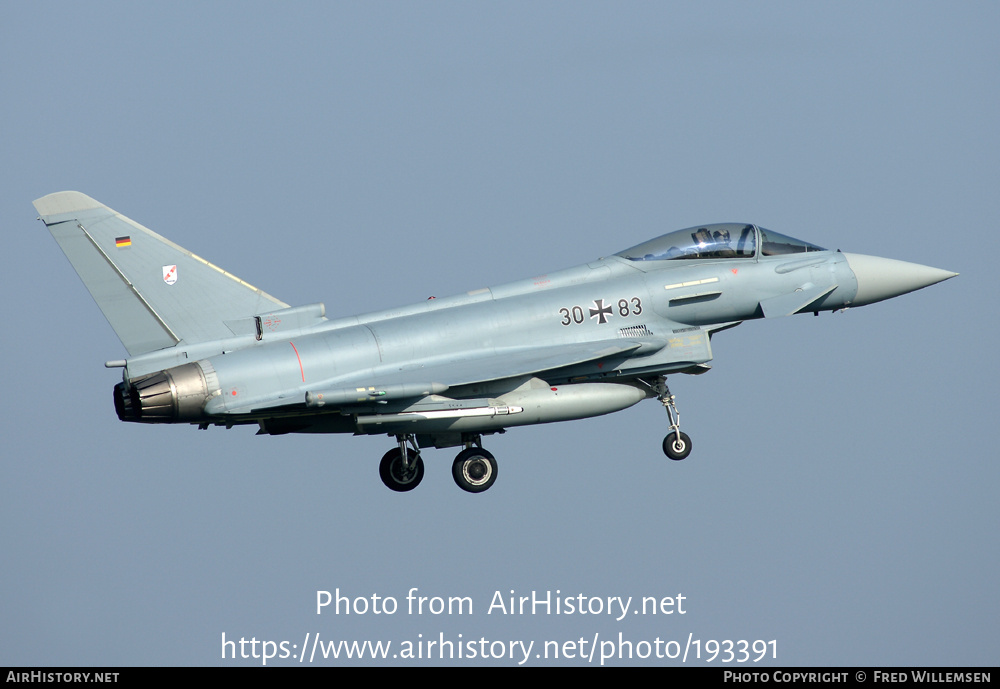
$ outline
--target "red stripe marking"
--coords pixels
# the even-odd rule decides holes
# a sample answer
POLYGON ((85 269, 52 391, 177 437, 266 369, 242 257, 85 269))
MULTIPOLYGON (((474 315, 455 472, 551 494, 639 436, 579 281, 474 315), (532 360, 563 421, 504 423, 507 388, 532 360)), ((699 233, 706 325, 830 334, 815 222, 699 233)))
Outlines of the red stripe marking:
POLYGON ((289 342, 295 352, 299 364, 302 382, 305 382, 304 371, 300 356, 297 349, 294 344, 295 343, 289 342))

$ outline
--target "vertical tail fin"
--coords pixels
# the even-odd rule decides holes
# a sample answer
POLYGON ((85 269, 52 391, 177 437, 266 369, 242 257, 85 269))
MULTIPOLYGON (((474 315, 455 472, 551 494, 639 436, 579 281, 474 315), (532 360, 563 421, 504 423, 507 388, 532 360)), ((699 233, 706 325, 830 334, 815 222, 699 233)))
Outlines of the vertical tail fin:
POLYGON ((45 196, 33 202, 39 215, 68 258, 129 353, 133 356, 182 343, 187 344, 225 338, 234 335, 224 322, 245 318, 287 305, 80 192, 64 191, 45 196))

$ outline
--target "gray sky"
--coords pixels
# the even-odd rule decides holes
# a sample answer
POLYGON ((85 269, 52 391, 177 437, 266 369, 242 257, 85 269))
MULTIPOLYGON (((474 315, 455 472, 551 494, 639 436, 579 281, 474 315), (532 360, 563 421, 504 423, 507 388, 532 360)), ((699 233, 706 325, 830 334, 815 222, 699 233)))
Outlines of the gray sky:
MULTIPOLYGON (((0 510, 0 665, 260 664, 261 660, 221 660, 222 636, 302 644, 307 632, 326 640, 425 641, 535 641, 531 665, 546 641, 642 641, 776 640, 777 665, 994 665, 999 636, 996 445, 991 435, 998 370, 995 273, 1000 103, 1000 8, 992 2, 774 3, 117 3, 7 3, 0 26, 0 219, 8 242, 0 257, 8 306, 3 330, 0 510), (392 494, 378 480, 377 461, 393 442, 386 437, 314 436, 255 437, 249 428, 148 427, 118 422, 110 393, 119 376, 101 365, 126 353, 33 210, 31 200, 64 189, 79 189, 293 305, 325 301, 329 316, 346 315, 510 281, 593 260, 671 230, 707 222, 747 221, 830 248, 912 261, 962 273, 943 285, 845 313, 750 322, 714 338, 715 368, 705 376, 670 379, 695 450, 686 462, 668 462, 659 451, 667 417, 653 400, 610 417, 516 430, 486 439, 501 465, 496 486, 479 496, 458 491, 450 475, 453 450, 428 451, 423 485, 410 494, 392 494), (488 615, 492 597, 512 591, 588 598, 684 596, 685 615, 488 615), (397 614, 315 614, 316 591, 338 589, 349 597, 394 597, 397 614), (415 586, 423 596, 469 597, 472 615, 407 614, 406 595, 415 586)), ((632 657, 608 664, 680 662, 632 657)))

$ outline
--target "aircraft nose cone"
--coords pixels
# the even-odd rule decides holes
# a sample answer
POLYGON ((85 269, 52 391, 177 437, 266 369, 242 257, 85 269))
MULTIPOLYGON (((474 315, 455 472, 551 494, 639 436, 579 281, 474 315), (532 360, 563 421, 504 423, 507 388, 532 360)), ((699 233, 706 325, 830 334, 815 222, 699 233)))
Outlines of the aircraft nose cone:
POLYGON ((855 275, 858 285, 857 295, 851 302, 851 306, 859 306, 884 300, 926 287, 956 276, 956 273, 927 266, 896 260, 864 255, 843 253, 850 268, 855 275))

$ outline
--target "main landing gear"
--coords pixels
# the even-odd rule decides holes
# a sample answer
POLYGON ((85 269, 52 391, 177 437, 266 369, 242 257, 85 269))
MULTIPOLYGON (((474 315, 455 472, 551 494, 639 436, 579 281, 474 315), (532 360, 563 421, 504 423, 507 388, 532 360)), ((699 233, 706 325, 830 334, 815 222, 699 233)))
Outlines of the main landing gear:
POLYGON ((423 477, 424 469, 419 448, 412 436, 397 436, 398 447, 391 450, 384 455, 380 463, 379 471, 382 482, 392 490, 399 492, 410 491, 418 486, 423 477), (413 446, 412 450, 407 447, 408 440, 413 446))
MULTIPOLYGON (((379 470, 381 479, 389 489, 399 492, 409 491, 415 488, 423 478, 424 470, 419 448, 414 435, 396 435, 398 447, 391 450, 382 457, 379 470)), ((488 490, 494 483, 498 474, 498 465, 493 455, 482 448, 480 435, 466 441, 466 448, 457 455, 453 463, 452 470, 453 478, 458 486, 467 492, 478 493, 488 490)))
POLYGON ((452 471, 454 480, 459 487, 466 491, 473 493, 478 493, 488 490, 496 480, 498 467, 495 459, 491 453, 478 446, 467 447, 467 448, 458 454, 453 463, 452 471))
POLYGON ((662 443, 662 449, 665 455, 672 460, 679 461, 687 458, 692 449, 692 442, 689 436, 680 430, 679 423, 679 414, 675 402, 675 396, 671 394, 665 376, 659 376, 650 386, 667 412, 670 423, 669 431, 662 443))

